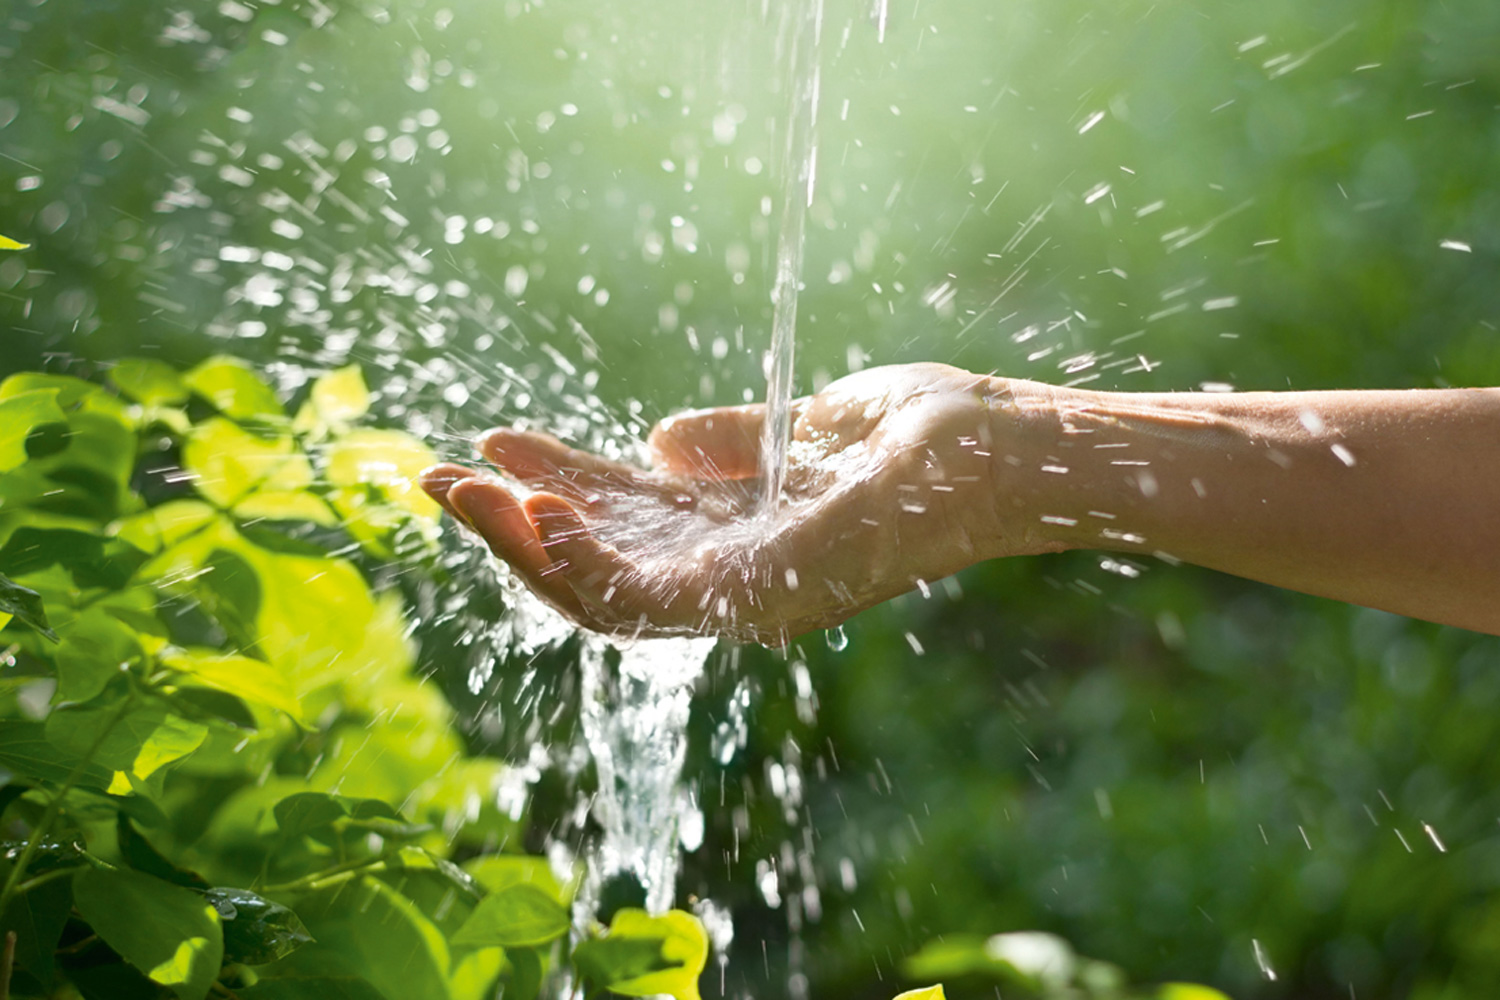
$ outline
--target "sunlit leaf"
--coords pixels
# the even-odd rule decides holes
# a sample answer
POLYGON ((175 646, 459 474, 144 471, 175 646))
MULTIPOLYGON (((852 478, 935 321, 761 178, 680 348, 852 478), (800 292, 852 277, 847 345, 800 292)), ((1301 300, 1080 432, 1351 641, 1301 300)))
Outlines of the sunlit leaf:
POLYGON ((1186 983, 1165 983, 1158 987, 1153 996, 1153 1000, 1231 1000, 1226 994, 1212 988, 1196 984, 1186 983))
POLYGON ((301 706, 284 676, 265 662, 233 654, 223 654, 201 649, 170 650, 161 655, 163 664, 192 678, 199 684, 232 694, 244 700, 280 710, 295 718, 301 718, 301 706))
POLYGON ((281 436, 269 438, 250 433, 231 421, 212 417, 194 427, 183 449, 183 466, 195 477, 194 482, 199 493, 220 507, 233 507, 255 491, 283 492, 303 490, 312 483, 312 470, 307 458, 299 452, 292 438, 281 436))
POLYGON ((606 936, 583 941, 575 950, 573 960, 586 979, 619 995, 641 997, 665 994, 680 1000, 699 1000, 698 979, 707 961, 708 939, 702 924, 692 915, 676 909, 656 918, 639 909, 622 909, 616 913, 606 936))
POLYGON ((0 629, 13 619, 27 625, 52 641, 58 641, 58 636, 49 626, 41 595, 37 592, 14 582, 0 573, 0 629))
POLYGON ((945 993, 942 985, 937 985, 904 992, 895 997, 894 1000, 946 1000, 945 993))
POLYGON ((243 519, 300 520, 328 526, 337 523, 337 515, 322 498, 312 493, 300 490, 284 491, 261 490, 253 493, 235 505, 233 511, 236 516, 243 519))
POLYGON ((274 421, 284 419, 284 410, 274 391, 253 373, 245 363, 236 358, 225 356, 216 356, 205 361, 183 375, 182 382, 194 392, 205 399, 226 416, 237 419, 257 418, 274 421))
POLYGON ((564 935, 570 926, 569 913, 544 890, 525 884, 516 884, 485 897, 452 939, 454 944, 478 947, 492 945, 524 947, 540 945, 564 935))
POLYGON ((152 406, 168 406, 185 402, 191 393, 177 370, 164 362, 155 359, 137 358, 128 358, 117 362, 109 372, 109 380, 128 397, 140 403, 152 406))
POLYGON ((0 250, 21 250, 28 249, 30 244, 20 242, 6 236, 0 235, 0 250))
POLYGON ((58 390, 54 388, 42 388, 24 392, 0 400, 0 472, 8 471, 24 463, 28 457, 25 445, 27 437, 38 427, 48 424, 66 422, 66 417, 58 402, 58 390))
POLYGON ((220 516, 210 505, 197 500, 173 500, 123 520, 115 528, 117 536, 145 552, 155 553, 166 547, 174 545, 185 537, 204 528, 220 516))
POLYGON ((399 431, 362 429, 353 431, 339 438, 327 447, 325 454, 327 478, 336 489, 334 502, 346 516, 356 516, 367 501, 367 489, 373 489, 380 499, 410 514, 430 519, 438 516, 440 509, 416 483, 416 474, 436 461, 434 453, 415 437, 399 431))
POLYGON ((198 893, 151 876, 127 870, 86 869, 74 881, 74 904, 96 933, 121 956, 153 980, 171 989, 180 1000, 203 1000, 218 974, 224 952, 221 922, 215 908, 198 893))
POLYGON ((208 732, 207 726, 184 718, 175 714, 168 714, 143 742, 141 748, 131 766, 130 771, 135 778, 145 780, 161 768, 190 754, 204 742, 208 732))
POLYGON ((1072 978, 1078 959, 1069 943, 1056 935, 1039 932, 1016 932, 991 936, 985 943, 985 952, 992 961, 1007 963, 1020 974, 1042 984, 1065 983, 1072 978))
POLYGON ((350 365, 325 374, 314 382, 310 394, 310 402, 321 419, 328 424, 337 425, 352 422, 365 414, 369 410, 370 396, 359 365, 350 365))

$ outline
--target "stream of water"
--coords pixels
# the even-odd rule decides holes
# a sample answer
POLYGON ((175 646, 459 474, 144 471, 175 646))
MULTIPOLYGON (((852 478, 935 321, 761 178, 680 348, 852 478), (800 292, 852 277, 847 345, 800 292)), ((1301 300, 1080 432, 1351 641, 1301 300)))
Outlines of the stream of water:
POLYGON ((778 189, 779 225, 772 296, 773 312, 771 345, 766 361, 767 396, 762 445, 762 511, 773 512, 781 499, 791 428, 797 301, 802 274, 806 216, 815 194, 817 167, 817 113, 820 84, 819 48, 823 19, 823 0, 787 0, 781 10, 776 57, 783 72, 782 84, 786 98, 778 189))
MULTIPOLYGON (((615 885, 637 883, 649 912, 661 913, 673 906, 681 847, 694 848, 701 839, 702 819, 680 783, 692 691, 715 644, 715 639, 671 639, 644 641, 616 647, 600 636, 584 636, 582 654, 581 718, 585 742, 595 766, 598 783, 589 813, 601 831, 588 859, 588 871, 574 911, 580 927, 600 913, 615 885)), ((806 216, 815 191, 817 149, 816 130, 820 75, 819 49, 824 0, 786 0, 778 12, 776 52, 785 104, 776 195, 778 227, 772 295, 772 331, 766 359, 767 409, 762 441, 762 515, 771 516, 781 500, 790 435, 798 291, 801 278, 806 216)))

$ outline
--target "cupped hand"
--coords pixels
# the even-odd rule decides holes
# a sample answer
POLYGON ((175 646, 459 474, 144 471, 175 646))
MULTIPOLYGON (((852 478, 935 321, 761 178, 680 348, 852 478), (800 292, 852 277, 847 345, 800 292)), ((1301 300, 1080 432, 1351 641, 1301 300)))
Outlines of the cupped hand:
POLYGON ((834 626, 863 609, 992 555, 1038 551, 1050 547, 997 500, 1003 463, 995 438, 1012 436, 1019 417, 1011 383, 934 363, 876 368, 841 379, 820 393, 797 401, 783 499, 769 511, 759 506, 760 441, 765 412, 761 405, 693 411, 663 420, 649 436, 650 471, 569 447, 548 435, 497 428, 479 437, 478 451, 498 469, 498 476, 446 463, 424 471, 421 485, 451 514, 473 530, 540 596, 580 625, 621 636, 720 635, 778 645, 807 630, 834 626))

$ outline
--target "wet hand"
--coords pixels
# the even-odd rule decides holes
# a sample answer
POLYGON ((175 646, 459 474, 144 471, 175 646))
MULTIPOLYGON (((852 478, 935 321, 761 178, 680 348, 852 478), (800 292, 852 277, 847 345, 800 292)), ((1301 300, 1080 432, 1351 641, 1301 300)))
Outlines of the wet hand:
POLYGON ((445 463, 423 472, 422 485, 447 511, 473 530, 539 595, 581 626, 624 636, 719 635, 777 645, 811 629, 831 627, 867 607, 990 556, 1048 549, 1026 526, 1035 519, 1011 517, 996 488, 1008 467, 995 456, 995 436, 1017 437, 1016 384, 933 363, 871 369, 838 381, 819 394, 796 401, 783 501, 773 510, 758 510, 762 405, 693 411, 664 420, 650 435, 650 471, 569 447, 548 435, 497 428, 481 436, 477 449, 499 470, 499 477, 445 463))

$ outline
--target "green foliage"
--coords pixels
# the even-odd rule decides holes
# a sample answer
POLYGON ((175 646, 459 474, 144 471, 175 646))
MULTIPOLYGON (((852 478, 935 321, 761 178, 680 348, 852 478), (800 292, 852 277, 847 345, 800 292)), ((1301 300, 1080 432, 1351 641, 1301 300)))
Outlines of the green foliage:
MULTIPOLYGON (((1228 1000, 1217 990, 1192 984, 1173 983, 1147 989, 1127 987, 1125 974, 1112 964, 1079 957, 1069 943, 1055 935, 1038 932, 1011 932, 985 938, 955 935, 928 944, 905 962, 905 974, 912 979, 942 979, 1000 984, 1008 993, 1019 988, 1025 995, 1049 1000, 1228 1000)), ((942 997, 941 987, 935 987, 934 997, 942 997)), ((916 991, 915 996, 928 996, 922 991, 916 991)))
MULTIPOLYGON (((502 765, 464 754, 445 701, 416 677, 398 595, 374 591, 359 566, 333 551, 350 539, 377 563, 399 550, 417 560, 430 550, 436 507, 414 496, 410 477, 433 456, 405 434, 357 427, 369 400, 358 369, 343 369, 314 384, 297 420, 288 419, 272 389, 241 363, 219 357, 180 375, 156 360, 121 361, 108 375, 124 398, 77 379, 25 374, 0 383, 8 439, 0 442, 0 633, 14 662, 0 692, 0 794, 25 835, 4 855, 3 923, 18 936, 14 993, 47 994, 68 984, 85 995, 201 998, 227 989, 248 997, 440 998, 482 1000, 503 977, 513 995, 536 996, 549 969, 566 956, 569 893, 538 858, 475 853, 472 846, 513 840, 515 820, 472 803, 492 798, 502 765), (178 489, 143 493, 140 482, 179 455, 178 489), (307 540, 306 528, 338 524, 338 511, 359 514, 324 545, 307 540), (53 423, 63 431, 43 448, 36 442, 53 423), (447 858, 461 847, 473 876, 447 858)), ((693 917, 674 913, 657 921, 672 934, 620 929, 602 940, 637 939, 652 969, 685 997, 704 962, 681 942, 703 932, 693 917)), ((625 973, 604 969, 600 986, 630 990, 625 973)))
POLYGON ((203 895, 136 871, 84 868, 74 879, 73 900, 81 918, 124 960, 156 982, 168 987, 182 1000, 201 1000, 218 977, 224 949, 223 930, 218 911, 203 895))
POLYGON ((574 953, 574 961, 584 982, 619 995, 637 997, 668 995, 678 1000, 699 1000, 698 979, 707 961, 708 941, 703 926, 689 914, 673 911, 658 917, 637 909, 626 908, 616 912, 607 933, 579 943, 574 953))

